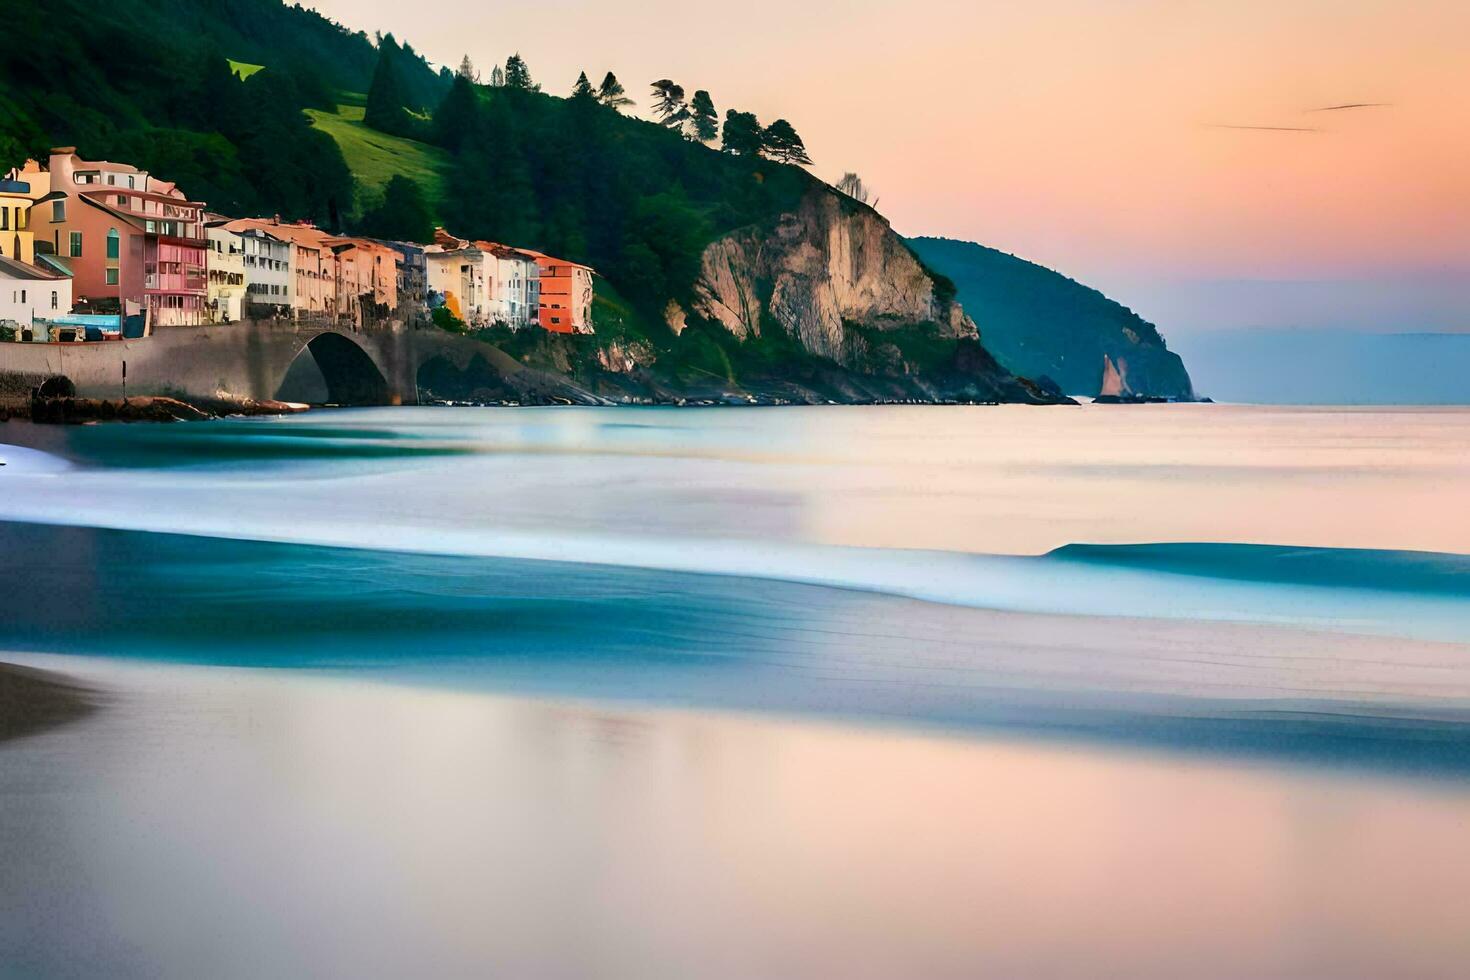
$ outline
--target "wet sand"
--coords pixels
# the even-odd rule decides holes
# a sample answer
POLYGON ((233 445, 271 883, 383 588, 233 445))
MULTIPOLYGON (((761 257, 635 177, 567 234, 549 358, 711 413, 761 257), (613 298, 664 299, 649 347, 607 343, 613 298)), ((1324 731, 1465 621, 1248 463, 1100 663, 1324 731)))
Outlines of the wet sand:
POLYGON ((0 742, 18 738, 85 717, 98 707, 98 692, 74 682, 65 675, 0 662, 0 742))
POLYGON ((997 735, 944 735, 852 725, 446 691, 281 671, 16 655, 109 692, 106 712, 0 748, 0 974, 33 977, 461 976, 794 978, 1151 977, 1460 977, 1470 950, 1464 919, 1470 856, 1462 845, 1470 801, 1465 783, 1098 746, 1049 744, 997 735))

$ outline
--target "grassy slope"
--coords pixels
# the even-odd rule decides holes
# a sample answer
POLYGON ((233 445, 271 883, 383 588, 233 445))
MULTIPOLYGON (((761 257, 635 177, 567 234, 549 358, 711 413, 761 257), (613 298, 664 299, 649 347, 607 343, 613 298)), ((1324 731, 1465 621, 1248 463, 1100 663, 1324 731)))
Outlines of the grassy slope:
POLYGON ((444 182, 451 160, 444 151, 430 145, 376 131, 363 125, 364 108, 342 103, 335 114, 319 110, 306 110, 314 126, 330 135, 340 148, 349 168, 365 190, 379 191, 394 175, 401 174, 415 180, 423 189, 437 220, 443 220, 444 182))
POLYGON ((262 70, 264 65, 254 64, 228 59, 228 63, 231 71, 237 75, 241 80, 247 79, 257 72, 262 70))

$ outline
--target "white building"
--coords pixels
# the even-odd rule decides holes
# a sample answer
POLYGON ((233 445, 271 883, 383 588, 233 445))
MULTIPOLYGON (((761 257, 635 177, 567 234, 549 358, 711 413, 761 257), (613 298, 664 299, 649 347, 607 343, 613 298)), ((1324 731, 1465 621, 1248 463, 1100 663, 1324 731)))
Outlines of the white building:
POLYGON ((518 329, 533 325, 536 321, 539 304, 539 267, 535 257, 529 253, 495 243, 475 243, 486 252, 488 260, 487 287, 489 315, 493 321, 518 329))
POLYGON ((290 313, 294 300, 294 275, 291 266, 292 244, 261 229, 248 227, 239 232, 242 244, 247 304, 278 307, 282 313, 290 313))
POLYGON ((426 283, 430 296, 435 297, 458 319, 472 326, 488 326, 492 321, 486 286, 488 256, 477 248, 466 244, 461 247, 447 248, 441 243, 424 248, 426 283))
POLYGON ((222 223, 210 223, 206 229, 209 248, 206 258, 207 282, 206 313, 210 323, 235 323, 243 319, 246 290, 246 273, 243 236, 224 227, 222 223))
POLYGON ((0 325, 14 330, 16 340, 35 340, 35 321, 70 314, 72 307, 72 283, 70 279, 0 255, 0 325))
POLYGON ((426 283, 430 296, 444 304, 457 318, 472 326, 501 325, 516 329, 534 325, 538 319, 540 266, 534 253, 493 242, 460 240, 439 229, 436 233, 436 243, 424 248, 426 283))

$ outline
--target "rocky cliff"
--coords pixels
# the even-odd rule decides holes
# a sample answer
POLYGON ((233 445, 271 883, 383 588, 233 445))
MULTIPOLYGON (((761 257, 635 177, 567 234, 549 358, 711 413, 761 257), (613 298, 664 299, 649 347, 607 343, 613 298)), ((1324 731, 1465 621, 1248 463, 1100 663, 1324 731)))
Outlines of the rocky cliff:
POLYGON ((743 346, 773 340, 792 343, 801 353, 841 370, 860 397, 1050 402, 1057 398, 1005 370, 983 349, 976 325, 958 304, 949 283, 931 273, 877 211, 823 187, 807 192, 796 209, 765 224, 741 229, 715 240, 704 251, 690 311, 674 306, 665 319, 679 333, 691 318, 718 327, 743 346))
POLYGON ((811 353, 846 364, 862 353, 866 341, 848 327, 855 325, 880 331, 914 324, 935 323, 945 336, 976 338, 979 332, 950 294, 939 296, 933 277, 877 211, 834 193, 815 191, 806 195, 797 211, 781 215, 773 227, 746 228, 715 241, 703 253, 701 275, 695 287, 695 311, 741 338, 759 334, 767 316, 793 336, 811 353))

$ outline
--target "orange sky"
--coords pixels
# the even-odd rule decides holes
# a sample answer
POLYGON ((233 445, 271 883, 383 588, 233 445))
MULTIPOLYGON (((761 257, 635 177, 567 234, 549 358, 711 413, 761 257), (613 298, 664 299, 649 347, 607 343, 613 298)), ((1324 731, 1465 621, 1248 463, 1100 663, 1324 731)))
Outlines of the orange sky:
MULTIPOLYGON (((790 119, 803 134, 822 177, 856 169, 881 194, 881 207, 901 232, 973 239, 1052 265, 1080 279, 1145 291, 1132 304, 1148 315, 1148 284, 1201 280, 1358 280, 1408 292, 1416 276, 1470 272, 1470 4, 1463 0, 1044 0, 1027 4, 952 0, 696 3, 659 0, 630 5, 548 0, 536 4, 408 5, 381 0, 317 0, 317 8, 354 28, 391 30, 434 60, 455 63, 465 51, 483 68, 519 49, 548 91, 564 93, 583 67, 595 79, 611 67, 643 104, 648 79, 669 76, 689 89, 709 88, 721 112, 732 106, 790 119), (1385 107, 1312 114, 1305 109, 1348 102, 1385 102, 1385 107), (1255 131, 1218 126, 1314 127, 1318 132, 1255 131), (578 30, 545 31, 563 12, 574 16, 578 30)), ((1463 291, 1450 284, 1451 309, 1463 291)))

